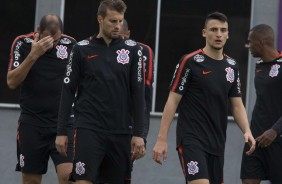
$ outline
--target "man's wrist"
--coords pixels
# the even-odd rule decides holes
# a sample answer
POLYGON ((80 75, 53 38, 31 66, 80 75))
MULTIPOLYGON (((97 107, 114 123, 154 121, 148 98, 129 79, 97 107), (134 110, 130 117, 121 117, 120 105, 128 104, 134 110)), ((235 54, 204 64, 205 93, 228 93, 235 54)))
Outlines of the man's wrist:
POLYGON ((67 136, 68 130, 67 132, 67 128, 58 128, 57 131, 57 136, 67 136))

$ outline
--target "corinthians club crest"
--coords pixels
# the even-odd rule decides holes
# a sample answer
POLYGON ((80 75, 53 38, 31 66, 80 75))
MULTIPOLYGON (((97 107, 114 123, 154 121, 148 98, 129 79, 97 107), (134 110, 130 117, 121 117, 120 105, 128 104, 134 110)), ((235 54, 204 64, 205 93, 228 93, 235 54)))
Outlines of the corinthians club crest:
POLYGON ((81 175, 85 174, 85 167, 84 169, 85 164, 81 162, 77 162, 76 165, 76 170, 75 168, 76 174, 77 174, 81 176, 81 175))
POLYGON ((119 50, 117 50, 116 53, 118 54, 117 58, 117 62, 123 64, 125 64, 129 63, 129 55, 127 55, 131 52, 130 51, 123 49, 119 50))
POLYGON ((234 81, 235 76, 234 75, 234 70, 230 67, 229 67, 225 69, 226 73, 227 71, 226 78, 228 82, 233 83, 234 81))
POLYGON ((68 57, 67 48, 67 47, 62 45, 58 45, 57 47, 56 45, 57 52, 56 53, 58 58, 65 59, 68 57))
POLYGON ((191 161, 187 164, 188 170, 188 174, 193 175, 194 175, 199 172, 199 168, 198 165, 197 167, 198 163, 197 161, 191 161))
POLYGON ((269 76, 272 77, 276 77, 278 75, 279 71, 280 65, 276 64, 274 65, 273 66, 272 64, 271 69, 269 73, 269 76))

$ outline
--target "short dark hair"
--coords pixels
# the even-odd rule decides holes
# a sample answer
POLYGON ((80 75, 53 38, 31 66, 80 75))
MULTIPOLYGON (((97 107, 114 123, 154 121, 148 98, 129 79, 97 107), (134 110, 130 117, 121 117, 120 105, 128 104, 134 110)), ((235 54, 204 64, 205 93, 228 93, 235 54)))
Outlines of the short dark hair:
POLYGON ((222 22, 228 22, 227 16, 225 14, 215 11, 217 12, 213 12, 207 15, 205 22, 205 28, 207 24, 210 20, 218 20, 222 22))
POLYGON ((266 44, 272 46, 274 45, 274 32, 271 26, 270 26, 266 24, 260 24, 255 26, 249 31, 251 32, 257 36, 258 38, 263 39, 264 39, 266 44))
POLYGON ((103 17, 103 19, 106 15, 107 11, 107 9, 114 10, 120 13, 125 13, 127 8, 126 4, 121 0, 102 0, 100 3, 100 4, 98 8, 97 15, 99 15, 103 17))
POLYGON ((274 32, 271 26, 270 26, 266 24, 260 24, 255 26, 250 30, 250 31, 262 34, 270 34, 270 33, 274 34, 274 32))
POLYGON ((63 24, 61 19, 58 15, 48 14, 49 15, 45 15, 41 18, 39 26, 41 32, 45 31, 48 25, 47 20, 47 16, 53 16, 57 17, 57 18, 59 22, 59 27, 62 33, 63 33, 63 24))

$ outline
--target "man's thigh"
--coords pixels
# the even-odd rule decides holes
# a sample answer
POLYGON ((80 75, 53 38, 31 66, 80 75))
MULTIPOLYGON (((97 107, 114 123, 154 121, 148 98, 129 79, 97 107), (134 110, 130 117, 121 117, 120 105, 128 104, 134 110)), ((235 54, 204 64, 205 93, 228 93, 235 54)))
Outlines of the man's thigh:
POLYGON ((132 162, 131 159, 131 136, 129 135, 113 135, 109 137, 109 144, 110 146, 104 159, 99 170, 99 175, 97 181, 99 182, 103 181, 105 183, 114 183, 119 184, 130 183, 131 179, 132 162))
POLYGON ((219 184, 223 182, 223 165, 224 160, 223 156, 214 156, 203 151, 199 146, 193 145, 182 145, 177 148, 177 149, 180 161, 186 181, 193 181, 203 179, 208 179, 210 183, 211 184, 219 184))
POLYGON ((49 147, 50 141, 45 139, 43 135, 45 131, 44 128, 35 126, 29 124, 23 123, 19 123, 18 129, 17 142, 17 157, 18 161, 17 165, 16 170, 24 173, 35 174, 45 174, 47 171, 48 162, 49 158, 49 147))
POLYGON ((265 152, 265 158, 267 165, 267 175, 272 184, 278 184, 282 183, 282 161, 282 142, 273 142, 270 146, 266 148, 265 152))
POLYGON ((58 152, 56 148, 55 143, 57 128, 50 128, 50 139, 52 139, 50 143, 50 155, 52 159, 54 164, 56 167, 61 164, 67 163, 71 163, 73 162, 73 158, 74 146, 73 148, 74 140, 74 131, 72 128, 68 128, 68 140, 67 153, 67 157, 62 155, 58 152))
POLYGON ((264 148, 259 147, 257 146, 254 152, 250 155, 246 155, 246 151, 249 149, 249 145, 247 144, 245 144, 242 155, 241 172, 241 176, 240 176, 242 180, 246 179, 263 180, 267 179, 266 167, 266 163, 264 157, 265 157, 263 151, 264 148))
POLYGON ((94 182, 98 174, 99 168, 106 154, 108 145, 106 136, 104 136, 100 133, 91 130, 79 128, 75 130, 74 137, 74 153, 73 168, 71 176, 71 180, 75 181, 78 180, 85 180, 94 182))

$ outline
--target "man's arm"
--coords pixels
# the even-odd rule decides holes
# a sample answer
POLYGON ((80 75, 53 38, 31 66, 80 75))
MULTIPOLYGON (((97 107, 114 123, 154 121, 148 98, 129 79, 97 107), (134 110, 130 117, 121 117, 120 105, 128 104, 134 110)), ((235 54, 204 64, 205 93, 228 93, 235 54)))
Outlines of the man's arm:
POLYGON ((245 142, 249 144, 250 146, 249 152, 248 150, 246 153, 248 155, 249 155, 254 151, 256 142, 255 141, 250 130, 247 116, 246 111, 243 104, 241 97, 230 97, 231 109, 231 111, 234 117, 234 119, 237 124, 243 133, 244 135, 245 142))
POLYGON ((80 66, 80 56, 77 48, 76 45, 70 54, 68 64, 66 68, 66 72, 65 76, 63 80, 63 84, 60 103, 58 118, 57 133, 56 142, 55 140, 56 147, 59 153, 63 155, 66 155, 67 149, 67 145, 68 141, 67 136, 67 127, 69 120, 70 115, 71 113, 71 109, 75 96, 76 90, 77 92, 77 87, 79 82, 80 72, 81 67, 80 66))
POLYGON ((131 98, 133 106, 132 112, 133 114, 133 135, 131 143, 131 147, 132 159, 137 159, 142 157, 145 150, 143 137, 144 131, 144 82, 145 79, 144 74, 144 66, 142 58, 142 53, 141 49, 139 45, 138 44, 135 48, 132 62, 130 72, 131 73, 130 78, 131 94, 131 98))
POLYGON ((265 131, 259 136, 256 139, 256 141, 260 142, 258 144, 258 146, 262 147, 266 147, 269 146, 276 138, 278 134, 279 136, 282 132, 282 117, 280 117, 273 126, 269 129, 265 131))
POLYGON ((274 129, 278 135, 282 133, 282 118, 281 116, 272 127, 272 129, 274 129))
MULTIPOLYGON (((8 86, 10 89, 14 89, 18 87, 25 79, 33 65, 37 60, 40 56, 41 56, 48 50, 53 47, 53 38, 50 36, 44 37, 43 39, 39 40, 39 34, 37 33, 36 32, 30 53, 28 55, 18 67, 12 70, 9 70, 7 76, 7 82, 8 86)), ((13 61, 14 57, 12 55, 14 53, 11 53, 11 61, 9 62, 15 62, 13 61)), ((12 50, 14 49, 13 47, 12 50)))
POLYGON ((153 160, 158 163, 161 164, 162 164, 161 158, 163 155, 163 158, 164 162, 167 158, 168 148, 167 143, 167 139, 168 133, 171 123, 173 119, 179 103, 182 97, 183 96, 174 92, 170 92, 169 96, 164 109, 163 114, 160 125, 159 133, 158 134, 157 141, 153 149, 153 160))
POLYGON ((154 64, 153 60, 154 56, 152 49, 147 45, 140 43, 142 45, 143 49, 143 59, 145 66, 145 107, 146 105, 145 113, 144 132, 143 138, 146 140, 148 134, 150 123, 150 116, 152 101, 152 96, 154 77, 153 79, 154 71, 154 64))

